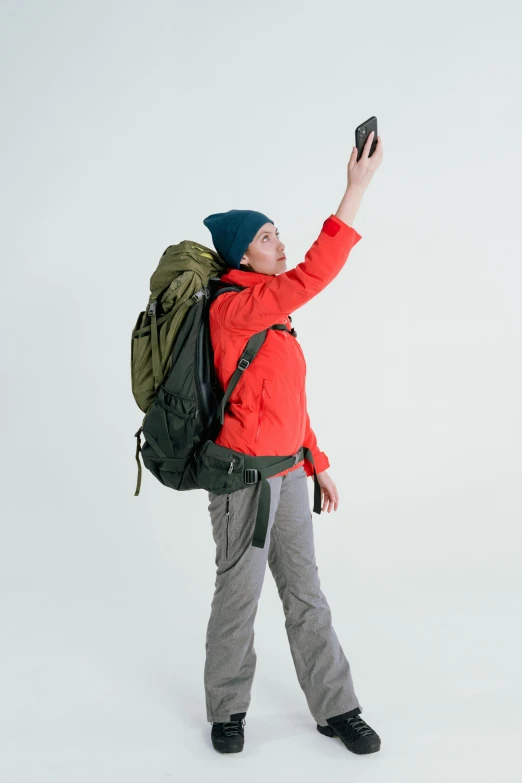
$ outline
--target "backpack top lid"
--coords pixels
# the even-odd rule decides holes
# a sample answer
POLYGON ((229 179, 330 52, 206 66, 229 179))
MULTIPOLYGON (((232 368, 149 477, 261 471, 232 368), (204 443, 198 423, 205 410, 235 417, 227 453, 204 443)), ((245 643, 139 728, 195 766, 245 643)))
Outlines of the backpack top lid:
POLYGON ((189 240, 184 240, 177 244, 168 246, 163 253, 156 269, 150 279, 150 299, 157 299, 161 294, 172 282, 175 278, 188 271, 199 273, 202 277, 202 283, 206 284, 210 275, 219 276, 229 269, 225 263, 218 254, 209 248, 189 240))

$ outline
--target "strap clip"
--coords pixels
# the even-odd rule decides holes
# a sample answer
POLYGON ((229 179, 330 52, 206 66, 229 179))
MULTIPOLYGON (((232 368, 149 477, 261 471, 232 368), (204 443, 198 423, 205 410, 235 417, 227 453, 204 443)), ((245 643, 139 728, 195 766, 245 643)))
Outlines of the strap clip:
POLYGON ((260 472, 256 469, 244 469, 244 482, 247 484, 255 484, 258 480, 257 474, 260 472))

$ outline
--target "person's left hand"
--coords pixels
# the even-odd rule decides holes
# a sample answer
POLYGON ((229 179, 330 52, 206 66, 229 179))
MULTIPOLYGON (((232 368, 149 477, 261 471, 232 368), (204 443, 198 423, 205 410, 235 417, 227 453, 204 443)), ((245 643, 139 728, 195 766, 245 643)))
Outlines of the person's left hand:
POLYGON ((316 474, 319 483, 321 488, 321 510, 323 511, 327 510, 329 514, 333 508, 336 512, 339 502, 337 488, 333 480, 329 475, 327 470, 326 470, 316 474))

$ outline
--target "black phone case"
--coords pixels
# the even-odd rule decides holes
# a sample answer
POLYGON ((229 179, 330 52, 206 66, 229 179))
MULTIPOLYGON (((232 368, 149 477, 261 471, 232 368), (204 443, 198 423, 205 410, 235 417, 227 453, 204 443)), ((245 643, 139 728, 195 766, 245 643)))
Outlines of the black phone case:
POLYGON ((374 131, 374 136, 369 153, 369 157, 371 157, 375 150, 377 145, 377 118, 373 116, 358 126, 355 131, 355 141, 357 149, 357 161, 359 161, 362 156, 363 150, 369 135, 372 130, 374 131))

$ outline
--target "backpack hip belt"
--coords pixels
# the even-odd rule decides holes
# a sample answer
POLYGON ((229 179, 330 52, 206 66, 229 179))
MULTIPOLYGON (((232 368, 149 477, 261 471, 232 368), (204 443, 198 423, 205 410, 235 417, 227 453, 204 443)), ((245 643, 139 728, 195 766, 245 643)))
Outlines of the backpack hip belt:
POLYGON ((314 512, 320 514, 321 493, 311 450, 303 445, 295 454, 286 457, 276 456, 251 456, 216 444, 208 439, 199 453, 195 455, 197 482, 200 487, 217 494, 223 494, 233 492, 261 481, 261 486, 252 546, 261 548, 265 545, 270 509, 270 486, 266 479, 294 466, 304 458, 308 459, 314 467, 314 512))

